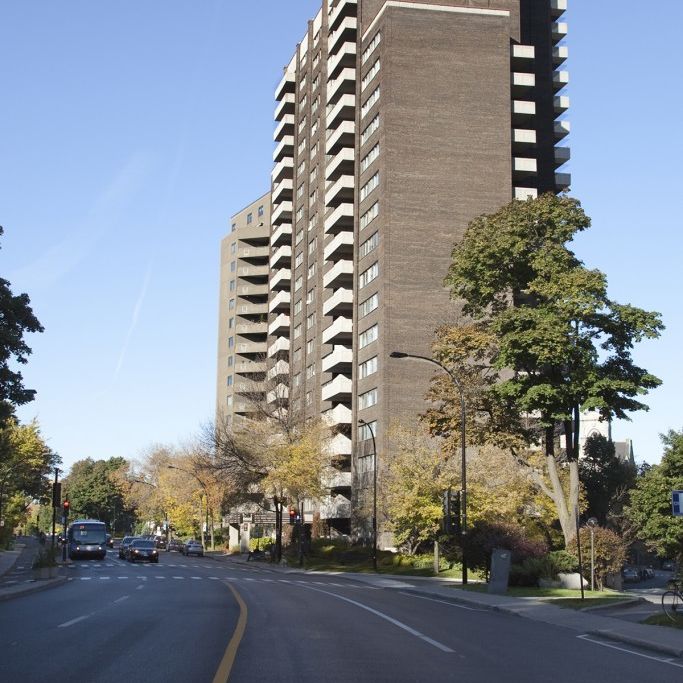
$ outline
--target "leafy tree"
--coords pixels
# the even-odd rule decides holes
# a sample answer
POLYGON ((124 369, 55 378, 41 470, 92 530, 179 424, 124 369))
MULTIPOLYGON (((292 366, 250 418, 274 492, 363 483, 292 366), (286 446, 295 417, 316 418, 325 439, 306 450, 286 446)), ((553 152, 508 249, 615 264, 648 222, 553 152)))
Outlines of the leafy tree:
POLYGON ((422 543, 435 540, 440 533, 443 517, 442 496, 447 489, 456 487, 460 479, 454 460, 449 460, 439 448, 437 442, 426 433, 418 429, 414 430, 395 424, 391 429, 389 435, 391 457, 386 464, 380 481, 381 489, 381 504, 389 529, 393 532, 396 544, 404 548, 411 555, 417 552, 422 543))
MULTIPOLYGON (((626 545, 623 539, 612 530, 601 527, 595 527, 593 531, 593 543, 595 582, 598 590, 602 590, 608 575, 619 573, 626 559, 626 545)), ((591 534, 589 529, 582 527, 579 533, 581 548, 583 571, 584 576, 590 576, 591 548, 591 534)), ((568 545, 569 551, 578 559, 578 552, 575 535, 568 545)))
POLYGON ((71 516, 97 519, 107 522, 113 531, 126 529, 125 519, 129 511, 125 503, 123 491, 117 478, 117 472, 128 465, 122 457, 113 457, 108 460, 95 460, 88 458, 74 463, 69 474, 63 481, 63 497, 69 499, 71 508, 71 516))
POLYGON ((38 423, 34 421, 25 425, 19 424, 15 418, 9 417, 0 427, 0 518, 5 520, 5 525, 0 530, 0 543, 5 541, 18 521, 23 518, 30 504, 35 500, 46 500, 50 495, 50 477, 54 468, 61 460, 47 445, 41 434, 38 423))
POLYGON ((645 338, 657 338, 663 328, 659 315, 611 300, 607 294, 606 277, 600 271, 587 269, 567 246, 577 233, 588 228, 591 223, 576 199, 548 194, 530 201, 514 201, 493 215, 484 215, 471 221, 462 242, 455 246, 446 282, 454 299, 463 303, 463 312, 494 340, 491 345, 490 370, 499 374, 484 387, 485 399, 492 404, 487 414, 489 434, 510 436, 509 448, 529 472, 536 486, 554 501, 566 543, 571 537, 575 510, 579 502, 578 436, 580 408, 598 410, 603 418, 627 418, 629 412, 648 408, 637 399, 661 381, 634 363, 631 354, 634 344, 645 338), (541 474, 528 463, 527 450, 542 442, 545 463, 541 474), (558 436, 563 431, 567 446, 562 452, 557 446, 558 436), (561 471, 567 470, 567 486, 563 486, 561 471))
POLYGON ((625 513, 635 526, 637 535, 649 549, 664 557, 672 557, 683 555, 683 518, 673 516, 671 505, 671 494, 673 490, 683 490, 683 430, 679 431, 670 430, 667 434, 661 436, 665 449, 660 465, 653 465, 638 477, 635 488, 630 492, 630 502, 625 513))
POLYGON ((636 477, 636 467, 630 463, 623 462, 616 456, 614 444, 602 435, 596 434, 589 436, 584 447, 585 457, 579 461, 580 477, 586 496, 588 505, 585 515, 597 518, 600 525, 605 527, 609 517, 620 514, 628 491, 635 485, 636 477))
MULTIPOLYGON (((27 294, 13 295, 8 281, 0 277, 0 424, 14 413, 14 407, 32 401, 36 391, 24 388, 22 374, 17 370, 10 369, 10 361, 25 364, 32 351, 23 339, 26 333, 42 332, 43 329, 30 306, 30 300, 27 294)), ((3 229, 0 225, 0 238, 3 234, 3 229)))

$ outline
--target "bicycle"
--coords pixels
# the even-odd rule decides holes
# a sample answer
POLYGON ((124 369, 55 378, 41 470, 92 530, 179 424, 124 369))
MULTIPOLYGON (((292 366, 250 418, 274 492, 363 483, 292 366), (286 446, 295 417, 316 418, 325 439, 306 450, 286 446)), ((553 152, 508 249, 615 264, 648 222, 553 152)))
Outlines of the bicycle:
POLYGON ((674 623, 678 622, 683 616, 683 595, 680 590, 680 585, 675 582, 669 582, 667 587, 669 588, 662 596, 661 601, 664 614, 674 623))

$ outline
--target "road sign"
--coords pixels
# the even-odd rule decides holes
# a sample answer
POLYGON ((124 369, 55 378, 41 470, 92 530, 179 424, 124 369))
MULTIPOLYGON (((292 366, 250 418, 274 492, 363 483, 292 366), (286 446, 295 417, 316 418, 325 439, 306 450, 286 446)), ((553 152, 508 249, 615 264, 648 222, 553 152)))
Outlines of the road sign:
POLYGON ((679 490, 672 492, 672 510, 674 516, 683 516, 683 491, 679 490))

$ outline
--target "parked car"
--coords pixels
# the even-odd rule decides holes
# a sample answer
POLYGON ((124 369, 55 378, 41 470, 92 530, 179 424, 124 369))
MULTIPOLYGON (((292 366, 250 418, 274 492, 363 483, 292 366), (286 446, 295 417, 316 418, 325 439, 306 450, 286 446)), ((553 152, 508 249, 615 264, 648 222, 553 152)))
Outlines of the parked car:
POLYGON ((171 539, 168 545, 168 550, 173 551, 182 552, 184 544, 182 540, 178 539, 171 539))
POLYGON ((674 564, 673 560, 664 560, 662 563, 662 569, 666 571, 673 571, 674 565, 674 564))
POLYGON ((635 583, 640 581, 641 577, 640 573, 638 569, 634 567, 624 567, 622 570, 622 577, 624 582, 633 582, 635 583))
POLYGON ((650 579, 655 578, 655 572, 653 568, 651 567, 644 567, 640 569, 640 575, 642 580, 646 580, 650 579))
POLYGON ((191 555, 195 555, 199 557, 203 557, 204 553, 203 547, 199 541, 194 540, 190 540, 185 543, 182 550, 182 554, 187 556, 191 555))
POLYGON ((132 542, 132 541, 137 539, 139 537, 131 536, 125 536, 122 540, 119 547, 118 554, 119 559, 126 559, 126 551, 128 547, 132 542))
POLYGON ((155 542, 148 539, 134 539, 129 545, 126 550, 126 558, 129 562, 144 561, 158 563, 159 559, 158 552, 155 546, 155 542))
POLYGON ((160 549, 165 550, 167 545, 166 539, 163 537, 156 537, 155 542, 157 550, 158 549, 160 549))

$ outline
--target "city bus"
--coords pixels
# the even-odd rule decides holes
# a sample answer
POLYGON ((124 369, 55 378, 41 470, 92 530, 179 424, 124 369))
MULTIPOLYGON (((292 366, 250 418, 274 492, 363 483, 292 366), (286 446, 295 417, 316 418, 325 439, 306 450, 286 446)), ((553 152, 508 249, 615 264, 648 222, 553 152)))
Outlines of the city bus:
POLYGON ((73 521, 68 529, 66 540, 69 558, 73 560, 81 557, 103 559, 106 557, 106 544, 107 538, 106 523, 97 520, 85 519, 73 521))

